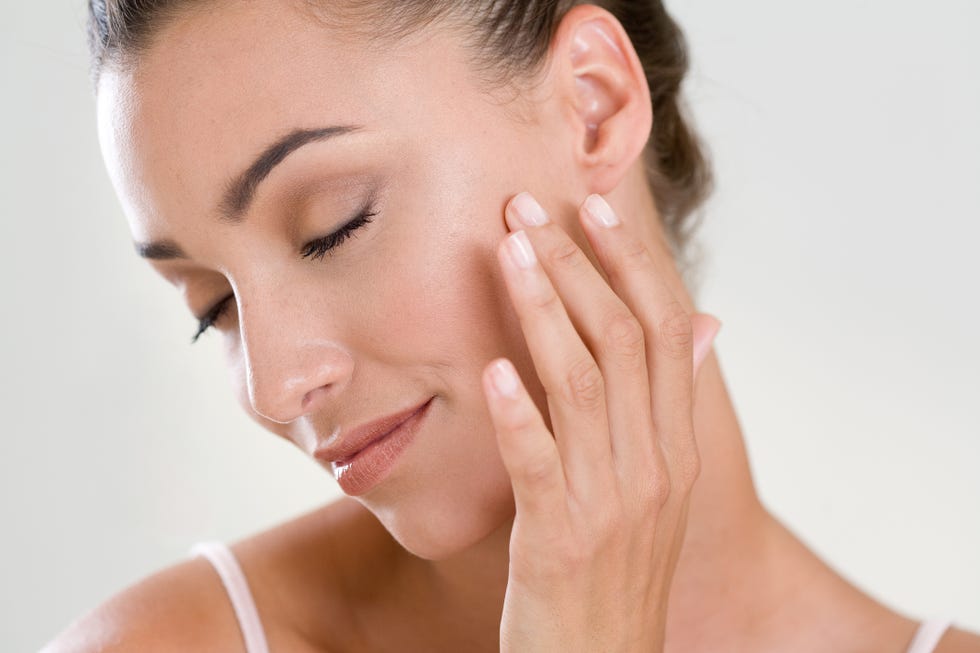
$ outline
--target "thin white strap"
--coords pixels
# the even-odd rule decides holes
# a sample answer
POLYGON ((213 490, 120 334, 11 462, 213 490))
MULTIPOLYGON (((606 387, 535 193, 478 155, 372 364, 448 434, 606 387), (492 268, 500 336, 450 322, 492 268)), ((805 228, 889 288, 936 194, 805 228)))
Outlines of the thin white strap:
POLYGON ((952 623, 952 619, 944 617, 937 617, 922 621, 906 653, 932 653, 939 642, 943 635, 952 623))
POLYGON ((234 554, 227 545, 220 541, 207 541, 195 544, 189 551, 190 556, 201 555, 208 559, 217 572, 229 596, 241 629, 247 653, 268 653, 268 647, 265 636, 252 595, 243 572, 234 554))

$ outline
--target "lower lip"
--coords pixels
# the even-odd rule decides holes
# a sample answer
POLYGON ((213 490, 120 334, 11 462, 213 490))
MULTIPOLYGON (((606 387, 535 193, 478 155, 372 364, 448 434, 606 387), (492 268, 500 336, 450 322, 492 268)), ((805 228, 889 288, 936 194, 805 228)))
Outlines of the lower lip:
POLYGON ((349 459, 340 464, 336 463, 331 464, 336 480, 343 491, 350 496, 359 496, 365 494, 387 477, 394 467, 403 451, 411 444, 432 402, 431 398, 419 410, 386 436, 373 442, 349 459))

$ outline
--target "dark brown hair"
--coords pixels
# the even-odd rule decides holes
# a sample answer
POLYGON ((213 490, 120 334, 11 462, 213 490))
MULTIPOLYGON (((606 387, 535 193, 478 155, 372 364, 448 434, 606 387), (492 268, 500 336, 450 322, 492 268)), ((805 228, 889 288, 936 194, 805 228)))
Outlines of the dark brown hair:
MULTIPOLYGON (((607 10, 623 24, 642 63, 650 89, 654 119, 645 154, 647 177, 668 238, 682 272, 689 268, 686 246, 701 217, 697 211, 713 191, 713 174, 703 144, 690 125, 690 118, 680 90, 689 66, 686 37, 659 0, 597 0, 591 3, 607 10)), ((359 25, 380 38, 399 38, 439 19, 450 18, 465 27, 476 65, 494 79, 511 81, 528 78, 542 66, 557 25, 568 10, 583 0, 348 0, 326 4, 321 0, 297 0, 316 18, 349 28, 359 25)), ((107 65, 123 65, 134 60, 150 46, 153 35, 184 12, 210 4, 197 0, 89 0, 89 38, 93 84, 107 65)))

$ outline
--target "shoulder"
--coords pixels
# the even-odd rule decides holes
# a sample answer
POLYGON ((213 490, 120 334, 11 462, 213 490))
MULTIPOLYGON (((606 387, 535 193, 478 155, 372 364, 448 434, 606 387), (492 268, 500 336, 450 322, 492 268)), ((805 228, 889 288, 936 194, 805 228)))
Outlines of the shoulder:
POLYGON ((943 636, 935 649, 933 653, 980 653, 980 633, 971 632, 954 627, 950 627, 943 636))
POLYGON ((126 653, 138 651, 149 653, 179 650, 190 652, 228 649, 228 643, 240 637, 236 618, 219 579, 204 558, 196 557, 165 568, 125 588, 97 607, 75 621, 43 649, 41 653, 126 653))
MULTIPOLYGON (((305 651, 345 650, 344 634, 352 634, 349 593, 352 582, 352 552, 367 553, 372 547, 364 548, 372 531, 364 509, 351 500, 341 499, 230 545, 247 580, 271 650, 305 651)), ((118 592, 102 604, 72 623, 43 649, 40 653, 150 653, 178 651, 244 651, 237 617, 218 574, 206 559, 197 555, 160 570, 118 592)))

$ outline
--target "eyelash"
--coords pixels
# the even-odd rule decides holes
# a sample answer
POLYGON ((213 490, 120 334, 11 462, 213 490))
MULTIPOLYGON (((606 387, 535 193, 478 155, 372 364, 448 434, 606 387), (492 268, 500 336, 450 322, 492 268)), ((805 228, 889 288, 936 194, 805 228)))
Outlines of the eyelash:
MULTIPOLYGON (((360 228, 370 223, 377 214, 372 205, 364 209, 352 220, 333 233, 323 237, 315 239, 304 246, 301 251, 301 257, 313 260, 320 260, 330 251, 338 247, 360 228)), ((235 294, 231 293, 224 298, 201 318, 196 332, 191 339, 191 344, 196 343, 199 338, 214 325, 226 311, 235 294)))
POLYGON ((302 251, 302 257, 314 260, 322 259, 327 252, 339 246, 359 228, 372 222, 372 218, 378 214, 369 206, 360 212, 358 216, 335 232, 324 237, 316 239, 305 245, 302 251))

